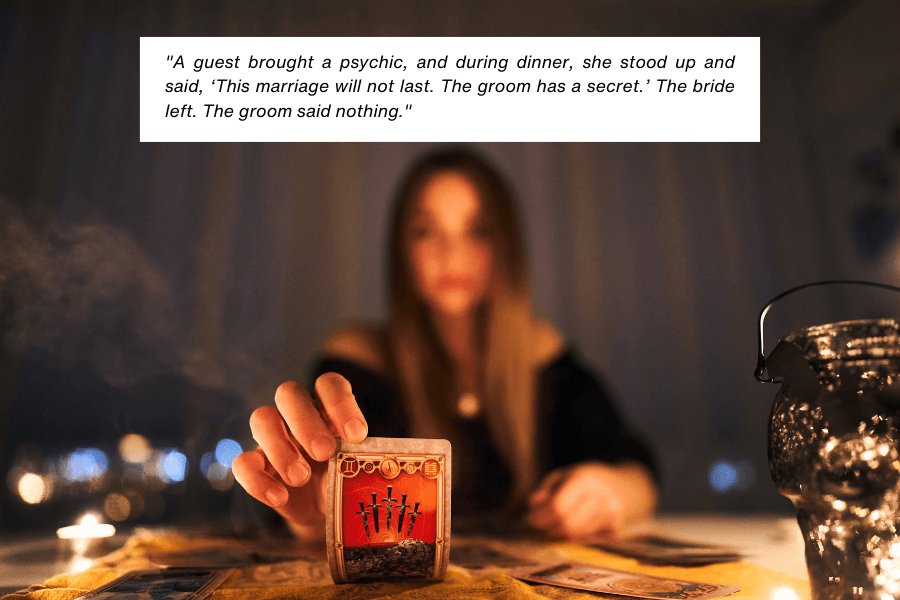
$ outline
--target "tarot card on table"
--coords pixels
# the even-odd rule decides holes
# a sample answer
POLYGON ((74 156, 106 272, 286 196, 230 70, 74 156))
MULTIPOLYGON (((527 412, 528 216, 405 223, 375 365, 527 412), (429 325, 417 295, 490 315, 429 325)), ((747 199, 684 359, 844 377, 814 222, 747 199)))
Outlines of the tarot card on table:
POLYGON ((233 569, 189 568, 168 568, 152 570, 133 571, 107 584, 78 597, 73 600, 200 600, 208 595, 233 572, 233 569))
POLYGON ((620 540, 599 542, 591 545, 596 548, 636 559, 643 563, 656 565, 697 566, 719 563, 740 561, 742 557, 740 553, 731 547, 695 543, 649 534, 620 540))
POLYGON ((740 588, 736 586, 671 579, 609 568, 573 561, 568 561, 559 564, 534 567, 524 567, 510 571, 509 575, 526 581, 570 588, 637 598, 664 599, 703 600, 725 596, 737 592, 740 588))
POLYGON ((441 579, 446 571, 449 551, 451 458, 450 442, 443 440, 384 438, 369 438, 359 444, 350 444, 339 439, 338 450, 329 462, 327 481, 326 530, 328 559, 333 579, 336 583, 378 579, 405 578, 441 579))

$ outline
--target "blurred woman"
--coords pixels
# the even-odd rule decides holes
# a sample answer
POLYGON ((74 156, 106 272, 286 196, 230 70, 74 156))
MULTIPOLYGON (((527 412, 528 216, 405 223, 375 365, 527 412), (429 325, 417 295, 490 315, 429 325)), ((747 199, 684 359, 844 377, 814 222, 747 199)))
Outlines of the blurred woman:
POLYGON ((446 438, 453 444, 453 508, 455 525, 505 509, 524 508, 528 524, 567 539, 616 534, 625 524, 649 516, 656 502, 652 460, 645 446, 628 431, 599 380, 584 369, 551 325, 532 316, 524 245, 509 187, 486 161, 465 149, 433 153, 416 162, 403 180, 394 210, 390 240, 390 319, 386 327, 356 326, 338 331, 328 343, 316 370, 315 401, 301 383, 287 382, 277 389, 274 406, 258 408, 251 416, 250 427, 260 447, 242 455, 234 462, 235 477, 252 496, 279 511, 296 534, 305 537, 324 536, 324 463, 336 450, 336 436, 357 443, 368 436, 446 438))

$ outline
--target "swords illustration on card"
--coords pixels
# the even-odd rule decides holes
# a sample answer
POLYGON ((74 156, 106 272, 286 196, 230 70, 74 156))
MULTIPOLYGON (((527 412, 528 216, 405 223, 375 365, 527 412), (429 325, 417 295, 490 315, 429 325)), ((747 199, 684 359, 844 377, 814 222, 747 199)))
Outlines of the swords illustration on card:
POLYGON ((449 555, 451 452, 450 443, 444 440, 386 438, 369 438, 358 445, 338 440, 338 449, 328 464, 326 521, 327 552, 332 577, 336 583, 370 580, 402 578, 442 579, 446 571, 449 555))

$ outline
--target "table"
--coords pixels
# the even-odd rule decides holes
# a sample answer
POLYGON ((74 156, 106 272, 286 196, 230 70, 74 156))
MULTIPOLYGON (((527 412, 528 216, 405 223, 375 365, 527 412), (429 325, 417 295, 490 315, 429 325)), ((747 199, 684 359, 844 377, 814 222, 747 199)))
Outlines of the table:
POLYGON ((710 544, 726 544, 740 550, 746 557, 745 561, 754 565, 779 571, 798 579, 808 580, 804 551, 804 541, 795 517, 780 515, 725 515, 674 514, 658 517, 649 524, 649 530, 663 536, 710 544))
MULTIPOLYGON (((684 579, 739 585, 743 589, 731 599, 756 598, 763 600, 807 600, 809 596, 800 531, 793 519, 775 515, 732 516, 695 514, 675 514, 658 516, 643 528, 656 534, 697 542, 725 544, 735 547, 748 556, 744 562, 696 568, 650 567, 629 559, 564 541, 546 544, 542 552, 555 553, 561 557, 623 569, 684 579)), ((463 595, 468 597, 539 598, 598 597, 558 588, 532 587, 512 579, 497 569, 468 570, 452 565, 444 582, 433 584, 419 582, 335 585, 331 583, 323 548, 281 543, 269 543, 266 553, 292 553, 291 560, 240 568, 210 599, 254 597, 263 598, 300 597, 323 598, 353 597, 376 598, 397 596, 410 599, 445 598, 463 595)), ((160 556, 181 551, 204 552, 238 552, 252 542, 229 539, 184 535, 183 530, 140 530, 120 549, 100 559, 82 560, 58 556, 55 538, 44 536, 12 541, 0 540, 0 589, 4 594, 44 580, 50 589, 15 598, 51 600, 73 598, 79 589, 86 590, 106 582, 129 570, 155 567, 160 556), (52 576, 56 572, 86 569, 80 573, 52 576)), ((116 536, 113 543, 121 545, 127 536, 116 536)))

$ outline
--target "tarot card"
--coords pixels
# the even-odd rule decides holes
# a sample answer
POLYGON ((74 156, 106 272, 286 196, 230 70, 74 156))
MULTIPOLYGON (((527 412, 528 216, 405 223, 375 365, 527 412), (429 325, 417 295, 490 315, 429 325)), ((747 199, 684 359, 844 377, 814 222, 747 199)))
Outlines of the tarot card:
POLYGON ((725 596, 737 592, 740 588, 736 586, 686 581, 652 576, 572 561, 568 561, 554 565, 545 565, 538 567, 524 567, 508 572, 513 577, 532 582, 595 592, 638 598, 658 599, 703 600, 725 596))
POLYGON ((451 447, 447 440, 384 438, 369 438, 358 445, 339 440, 337 453, 329 460, 327 485, 326 527, 327 551, 332 577, 336 583, 378 579, 407 578, 439 579, 444 577, 448 562, 450 520, 451 447))
POLYGON ((595 548, 637 559, 642 563, 657 565, 698 566, 726 562, 735 562, 741 560, 741 554, 730 547, 694 543, 653 535, 642 535, 620 540, 590 544, 595 548))
POLYGON ((234 571, 232 569, 188 568, 177 567, 162 569, 130 572, 107 584, 78 597, 74 600, 200 600, 208 595, 234 571))

